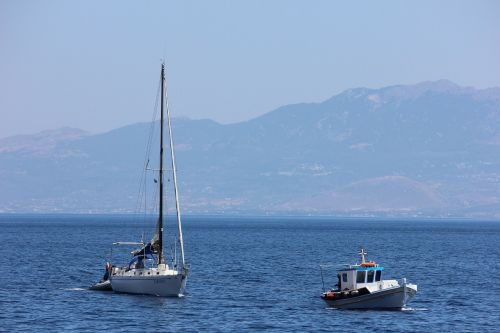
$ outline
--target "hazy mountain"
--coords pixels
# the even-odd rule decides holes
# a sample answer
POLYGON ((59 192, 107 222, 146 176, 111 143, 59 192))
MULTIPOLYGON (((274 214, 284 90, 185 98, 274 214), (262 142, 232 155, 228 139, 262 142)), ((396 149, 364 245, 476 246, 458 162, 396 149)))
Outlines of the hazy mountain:
MULTIPOLYGON (((500 217, 500 88, 482 90, 460 87, 447 80, 407 86, 395 86, 379 89, 353 88, 320 103, 288 105, 246 122, 224 125, 208 120, 174 119, 174 130, 182 204, 185 211, 193 213, 239 212, 246 213, 280 213, 361 214, 500 217)), ((135 124, 102 134, 89 135, 82 131, 69 129, 44 132, 36 135, 5 138, 0 141, 0 210, 24 212, 32 211, 103 212, 134 211, 150 124, 135 124)), ((147 180, 147 186, 153 187, 152 173, 147 180)))
POLYGON ((0 153, 25 151, 26 153, 43 154, 52 152, 58 144, 82 138, 89 134, 83 130, 66 127, 54 130, 48 130, 32 135, 20 135, 4 138, 0 138, 0 153))

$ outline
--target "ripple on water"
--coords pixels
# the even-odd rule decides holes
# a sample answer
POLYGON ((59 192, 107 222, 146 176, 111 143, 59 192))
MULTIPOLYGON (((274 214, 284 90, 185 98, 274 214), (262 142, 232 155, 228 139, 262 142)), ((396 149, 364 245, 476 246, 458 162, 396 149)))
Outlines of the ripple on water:
MULTIPOLYGON (((101 277, 110 242, 120 239, 140 238, 145 227, 134 222, 106 217, 82 217, 51 220, 50 216, 15 218, 0 216, 2 258, 7 256, 6 249, 16 248, 20 243, 30 244, 30 250, 25 253, 22 265, 13 266, 13 270, 3 270, 0 279, 1 331, 56 331, 95 332, 152 331, 222 331, 331 332, 341 328, 343 332, 377 331, 384 332, 489 331, 494 333, 500 324, 496 297, 498 290, 483 274, 498 266, 496 260, 500 255, 497 244, 500 234, 500 224, 472 222, 367 221, 311 219, 234 219, 186 218, 186 255, 192 266, 186 297, 174 299, 88 291, 87 286, 101 277), (417 283, 419 290, 414 300, 401 311, 348 311, 329 308, 319 297, 322 289, 318 263, 342 263, 356 261, 359 244, 367 244, 368 256, 383 264, 387 278, 407 277, 409 281, 417 283), (474 302, 467 302, 467 295, 474 295, 474 302), (452 260, 460 265, 449 265, 452 260)), ((326 286, 336 284, 333 272, 324 276, 326 286)))

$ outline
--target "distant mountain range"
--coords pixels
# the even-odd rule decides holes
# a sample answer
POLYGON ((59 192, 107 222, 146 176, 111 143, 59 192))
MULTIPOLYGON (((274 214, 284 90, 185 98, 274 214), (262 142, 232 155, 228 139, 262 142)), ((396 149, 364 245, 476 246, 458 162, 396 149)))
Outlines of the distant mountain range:
MULTIPOLYGON (((181 203, 185 212, 194 214, 219 213, 264 214, 319 214, 377 216, 412 216, 500 218, 500 88, 480 90, 458 86, 446 80, 403 86, 393 86, 380 89, 361 88, 348 90, 321 103, 287 105, 249 121, 225 125, 209 120, 174 119, 174 136, 179 172, 181 203)), ((90 134, 78 129, 65 128, 32 135, 17 136, 0 139, 0 212, 127 212, 135 209, 148 132, 151 124, 139 123, 100 134, 90 134)), ((147 179, 147 186, 154 186, 152 179, 147 179)))

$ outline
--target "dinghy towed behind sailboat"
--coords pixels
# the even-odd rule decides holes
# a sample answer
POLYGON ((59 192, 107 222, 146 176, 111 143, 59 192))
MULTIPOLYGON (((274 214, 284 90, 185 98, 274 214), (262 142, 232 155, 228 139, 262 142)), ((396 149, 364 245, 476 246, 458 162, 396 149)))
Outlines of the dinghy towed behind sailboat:
POLYGON ((172 131, 171 120, 166 91, 165 66, 162 62, 161 69, 161 95, 160 146, 159 188, 158 195, 159 213, 156 232, 150 243, 117 242, 113 245, 141 245, 141 248, 132 252, 133 257, 129 264, 123 267, 112 267, 109 279, 113 290, 121 293, 142 294, 179 297, 183 295, 185 289, 189 268, 185 262, 183 238, 176 171, 176 167, 172 131), (174 259, 169 267, 165 259, 163 242, 164 230, 163 226, 164 212, 164 173, 163 158, 164 112, 166 108, 173 182, 174 190, 180 252, 180 264, 174 259))

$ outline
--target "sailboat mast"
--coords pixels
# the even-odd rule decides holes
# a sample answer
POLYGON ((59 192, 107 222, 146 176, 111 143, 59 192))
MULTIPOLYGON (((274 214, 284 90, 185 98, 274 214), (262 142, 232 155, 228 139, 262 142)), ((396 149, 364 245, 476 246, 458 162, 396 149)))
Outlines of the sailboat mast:
POLYGON ((160 133, 160 157, 159 180, 159 234, 159 247, 158 264, 162 263, 163 249, 163 137, 164 115, 164 92, 165 80, 164 69, 164 65, 162 62, 161 71, 161 110, 160 133))
POLYGON ((174 149, 172 130, 170 113, 167 92, 166 95, 166 101, 167 117, 169 134, 170 148, 173 178, 175 198, 176 210, 177 216, 178 230, 181 254, 181 259, 182 267, 186 266, 185 265, 184 249, 182 229, 180 208, 177 182, 176 171, 176 167, 174 149))

